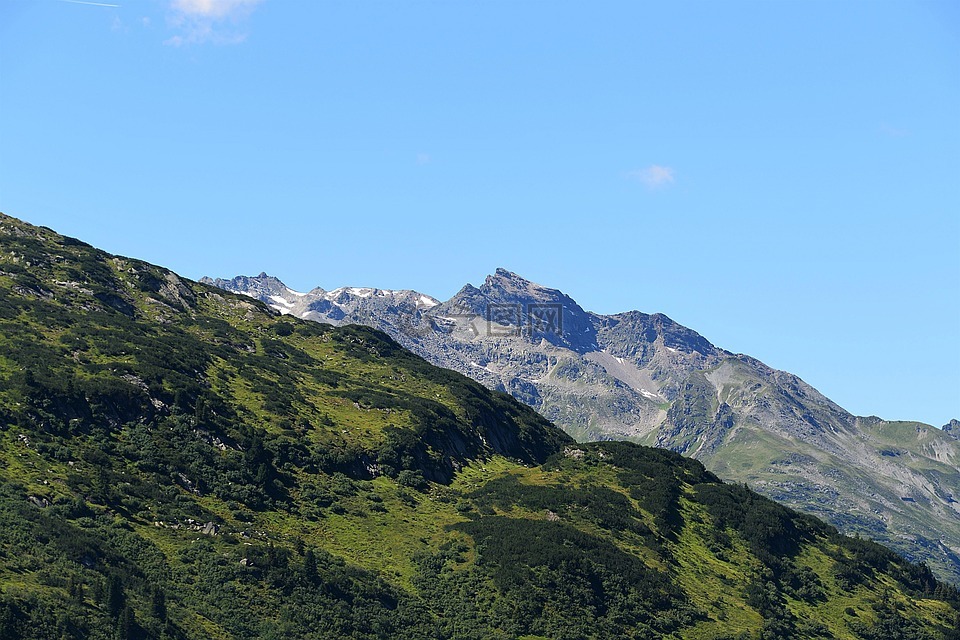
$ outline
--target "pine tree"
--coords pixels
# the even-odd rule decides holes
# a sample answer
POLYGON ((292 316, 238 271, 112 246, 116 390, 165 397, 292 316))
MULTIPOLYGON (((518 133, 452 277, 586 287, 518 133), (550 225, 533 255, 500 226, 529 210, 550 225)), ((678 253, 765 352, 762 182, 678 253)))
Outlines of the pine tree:
POLYGON ((78 604, 82 604, 84 600, 84 584, 74 576, 71 576, 68 582, 68 594, 73 601, 78 604))
POLYGON ((107 609, 109 614, 114 617, 118 617, 123 611, 126 599, 122 582, 119 576, 113 575, 110 579, 108 587, 107 602, 107 609))
POLYGON ((161 622, 165 622, 167 619, 167 609, 165 599, 165 592, 158 588, 152 592, 151 612, 152 616, 161 622))
POLYGON ((122 640, 134 640, 138 635, 138 626, 136 622, 135 614, 131 606, 127 605, 122 609, 122 614, 118 620, 118 631, 119 635, 122 640))
POLYGON ((315 555, 312 549, 307 549, 304 555, 304 572, 308 580, 312 581, 316 579, 317 575, 317 563, 315 555))

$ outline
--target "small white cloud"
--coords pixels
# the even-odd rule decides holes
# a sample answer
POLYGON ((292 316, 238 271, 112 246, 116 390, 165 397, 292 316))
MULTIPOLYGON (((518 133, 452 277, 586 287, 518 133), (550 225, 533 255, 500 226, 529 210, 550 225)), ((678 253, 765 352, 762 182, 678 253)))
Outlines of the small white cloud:
POLYGON ((249 15, 251 10, 262 0, 173 0, 172 8, 182 14, 217 19, 249 15))
POLYGON ((172 0, 170 4, 171 14, 168 20, 169 24, 180 32, 165 41, 167 45, 176 46, 205 43, 224 44, 236 44, 244 41, 247 36, 242 24, 262 0, 172 0))
POLYGON ((424 165, 429 164, 432 160, 431 154, 421 152, 417 154, 416 159, 416 163, 419 165, 424 165))
POLYGON ((648 167, 631 171, 627 173, 628 178, 642 183, 648 188, 652 189, 664 187, 673 183, 675 179, 673 168, 659 165, 651 165, 648 167))

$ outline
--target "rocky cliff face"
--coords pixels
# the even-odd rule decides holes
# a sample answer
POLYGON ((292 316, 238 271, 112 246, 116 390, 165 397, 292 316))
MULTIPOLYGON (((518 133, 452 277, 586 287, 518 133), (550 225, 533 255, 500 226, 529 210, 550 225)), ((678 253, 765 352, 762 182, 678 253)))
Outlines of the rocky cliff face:
POLYGON ((956 419, 952 419, 950 422, 942 427, 942 431, 947 434, 955 438, 960 439, 960 422, 956 419))
POLYGON ((895 423, 852 415, 794 375, 770 368, 752 357, 728 352, 665 316, 632 311, 606 316, 587 312, 565 293, 532 282, 499 268, 479 288, 468 284, 445 303, 418 292, 357 288, 295 292, 267 274, 206 282, 262 300, 282 313, 338 325, 356 323, 377 327, 432 363, 464 373, 492 389, 505 391, 531 406, 579 440, 624 439, 671 449, 699 459, 722 477, 744 482, 779 501, 828 519, 847 533, 859 533, 887 543, 914 560, 926 560, 943 576, 960 583, 960 423, 952 422, 942 430, 918 423, 895 423))

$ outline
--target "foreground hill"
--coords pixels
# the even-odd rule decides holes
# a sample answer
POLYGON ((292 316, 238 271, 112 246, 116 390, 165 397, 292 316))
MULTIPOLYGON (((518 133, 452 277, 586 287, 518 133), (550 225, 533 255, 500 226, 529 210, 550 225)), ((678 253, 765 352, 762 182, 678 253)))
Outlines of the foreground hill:
POLYGON ((723 484, 699 462, 623 441, 580 445, 526 407, 455 372, 435 368, 374 329, 323 325, 275 315, 266 305, 187 280, 141 261, 112 256, 46 230, 0 215, 0 638, 630 638, 956 638, 960 601, 956 588, 937 581, 929 571, 871 542, 841 536, 831 526, 783 507, 740 486, 723 484))
POLYGON ((206 282, 258 298, 285 314, 336 324, 358 323, 376 327, 434 364, 459 371, 492 389, 505 391, 534 408, 579 440, 622 439, 671 449, 696 458, 722 478, 748 483, 753 489, 800 510, 822 517, 849 534, 859 534, 886 543, 915 561, 926 561, 942 577, 960 585, 960 441, 952 431, 912 422, 893 422, 853 416, 797 377, 774 369, 748 356, 730 353, 663 315, 633 311, 607 316, 587 312, 563 292, 534 283, 500 268, 479 287, 468 285, 445 303, 417 292, 359 288, 295 292, 267 274, 206 282))

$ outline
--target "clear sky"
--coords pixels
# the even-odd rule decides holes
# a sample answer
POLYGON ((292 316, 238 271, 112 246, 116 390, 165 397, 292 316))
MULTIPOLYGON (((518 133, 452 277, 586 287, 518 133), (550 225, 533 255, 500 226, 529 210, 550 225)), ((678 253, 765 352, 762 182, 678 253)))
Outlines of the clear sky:
POLYGON ((942 424, 960 414, 960 3, 866 0, 728 2, 487 0, 146 0, 136 1, 0 0, 0 211, 75 236, 115 253, 144 258, 193 278, 269 272, 298 289, 347 285, 416 289, 443 299, 501 266, 570 294, 589 310, 663 312, 728 350, 746 353, 799 375, 853 413, 942 424))

